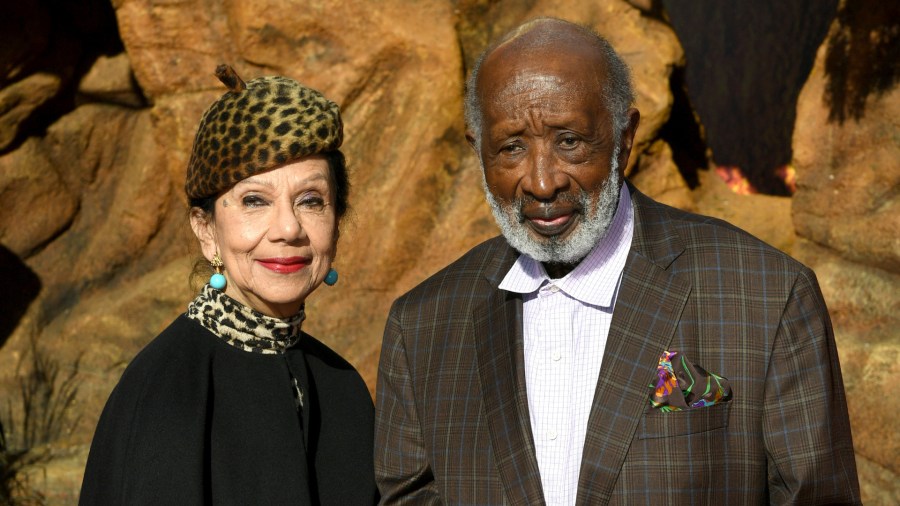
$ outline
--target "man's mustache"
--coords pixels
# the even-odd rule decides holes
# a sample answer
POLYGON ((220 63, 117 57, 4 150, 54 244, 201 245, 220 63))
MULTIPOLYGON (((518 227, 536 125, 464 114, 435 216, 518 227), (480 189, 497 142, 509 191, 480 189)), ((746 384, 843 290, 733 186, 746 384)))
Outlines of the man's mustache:
POLYGON ((516 217, 520 223, 526 220, 524 209, 529 208, 529 215, 546 219, 550 219, 554 217, 556 209, 562 204, 569 208, 576 213, 583 213, 583 210, 590 207, 590 195, 586 192, 582 190, 576 193, 567 192, 557 194, 550 200, 542 199, 538 199, 530 195, 525 195, 517 198, 512 202, 510 206, 515 212, 516 217))

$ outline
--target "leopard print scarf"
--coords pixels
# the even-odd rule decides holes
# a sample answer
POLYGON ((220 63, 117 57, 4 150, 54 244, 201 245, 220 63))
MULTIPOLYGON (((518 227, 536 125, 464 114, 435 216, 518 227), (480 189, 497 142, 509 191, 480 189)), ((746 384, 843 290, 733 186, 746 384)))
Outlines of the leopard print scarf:
POLYGON ((301 339, 301 325, 306 316, 302 307, 298 313, 287 319, 277 319, 255 311, 206 284, 198 296, 189 304, 186 315, 232 346, 248 352, 267 354, 282 354, 301 339))

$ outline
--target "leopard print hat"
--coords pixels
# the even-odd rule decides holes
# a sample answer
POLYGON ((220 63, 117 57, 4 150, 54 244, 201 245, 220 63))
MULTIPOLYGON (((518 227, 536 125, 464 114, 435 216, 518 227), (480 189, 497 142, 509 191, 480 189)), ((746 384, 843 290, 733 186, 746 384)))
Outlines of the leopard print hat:
POLYGON ((230 89, 206 110, 201 119, 187 171, 185 190, 188 198, 192 200, 215 196, 246 178, 309 155, 337 150, 343 141, 343 131, 339 107, 318 92, 286 77, 277 76, 256 78, 245 84, 230 66, 220 65, 216 70, 216 76, 230 89))

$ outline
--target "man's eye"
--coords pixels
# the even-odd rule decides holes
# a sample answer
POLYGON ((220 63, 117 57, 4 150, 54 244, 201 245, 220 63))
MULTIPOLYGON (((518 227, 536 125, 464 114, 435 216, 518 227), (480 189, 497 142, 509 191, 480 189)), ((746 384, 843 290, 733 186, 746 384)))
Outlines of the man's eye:
POLYGON ((501 152, 506 153, 516 153, 524 149, 520 144, 516 143, 511 143, 501 147, 501 152))
POLYGON ((242 204, 246 207, 260 207, 265 205, 268 203, 264 199, 258 196, 254 195, 249 195, 242 198, 242 204))
POLYGON ((562 147, 567 148, 571 148, 577 146, 580 140, 575 136, 571 135, 567 135, 562 137, 559 142, 562 147))

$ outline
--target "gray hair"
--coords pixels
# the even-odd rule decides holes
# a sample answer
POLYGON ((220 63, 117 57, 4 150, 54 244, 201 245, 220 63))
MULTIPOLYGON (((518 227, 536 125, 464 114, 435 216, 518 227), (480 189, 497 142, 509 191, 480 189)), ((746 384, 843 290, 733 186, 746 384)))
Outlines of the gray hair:
MULTIPOLYGON (((478 81, 481 68, 488 55, 501 46, 510 42, 531 31, 538 26, 547 22, 562 24, 575 29, 585 38, 586 43, 592 44, 603 56, 606 64, 608 83, 600 92, 613 120, 615 135, 619 138, 628 124, 627 112, 636 99, 631 80, 630 71, 627 65, 606 39, 587 27, 555 18, 539 18, 523 24, 509 32, 487 47, 479 56, 466 83, 464 109, 465 107, 465 121, 474 138, 476 150, 480 152, 483 117, 482 105, 478 91, 478 81)), ((556 39, 554 36, 540 35, 537 44, 544 45, 556 39)))

